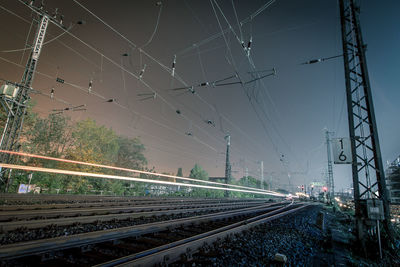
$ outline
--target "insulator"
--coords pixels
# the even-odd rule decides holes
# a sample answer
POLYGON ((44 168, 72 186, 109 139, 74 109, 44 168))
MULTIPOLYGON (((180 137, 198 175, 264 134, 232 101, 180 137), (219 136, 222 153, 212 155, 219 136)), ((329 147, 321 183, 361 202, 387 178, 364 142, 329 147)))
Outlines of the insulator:
POLYGON ((174 59, 172 65, 172 72, 171 73, 172 77, 174 77, 175 71, 176 59, 176 55, 174 55, 174 59))
POLYGON ((247 46, 247 54, 249 57, 250 53, 252 41, 252 38, 251 36, 247 46))
POLYGON ((53 99, 54 97, 54 90, 55 92, 54 88, 51 89, 50 98, 53 99))
POLYGON ((311 60, 307 62, 305 63, 307 64, 312 64, 322 62, 322 59, 313 59, 315 60, 311 60))
POLYGON ((139 79, 141 79, 146 69, 146 64, 144 64, 144 66, 140 72, 139 75, 139 79))
POLYGON ((53 16, 55 19, 57 17, 58 13, 58 8, 56 8, 54 13, 53 16))
POLYGON ((247 48, 250 49, 252 42, 252 37, 251 37, 248 43, 247 48))
POLYGON ((88 91, 90 94, 92 87, 93 81, 91 80, 89 82, 88 91))
POLYGON ((200 84, 201 87, 208 86, 209 84, 209 82, 205 82, 200 84))

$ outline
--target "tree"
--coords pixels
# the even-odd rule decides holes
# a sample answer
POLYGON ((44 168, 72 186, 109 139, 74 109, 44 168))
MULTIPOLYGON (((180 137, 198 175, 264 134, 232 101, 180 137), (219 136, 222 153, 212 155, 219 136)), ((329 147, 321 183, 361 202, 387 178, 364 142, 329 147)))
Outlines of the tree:
POLYGON ((119 147, 118 138, 113 130, 99 125, 92 119, 87 119, 82 121, 77 122, 73 131, 72 134, 74 145, 68 152, 68 157, 72 159, 81 161, 108 164, 115 162, 118 156, 119 147))
MULTIPOLYGON (((72 131, 73 144, 67 152, 67 158, 80 161, 103 164, 109 165, 115 162, 118 156, 119 145, 117 136, 113 130, 99 125, 92 119, 87 119, 76 123, 73 132, 72 131)), ((75 192, 86 192, 89 187, 96 191, 109 191, 111 186, 111 182, 112 181, 100 178, 92 178, 78 177, 72 177, 70 185, 75 192)), ((79 171, 109 173, 112 171, 95 167, 81 165, 77 165, 72 168, 79 171)))
POLYGON ((208 180, 208 173, 204 170, 198 164, 194 164, 196 165, 191 169, 189 177, 201 180, 208 180))
MULTIPOLYGON (((22 151, 54 157, 61 157, 63 154, 65 149, 70 145, 72 140, 71 135, 70 119, 62 115, 50 115, 44 118, 39 117, 36 113, 30 112, 31 107, 28 107, 28 113, 25 117, 25 121, 22 136, 22 151)), ((62 188, 65 182, 65 176, 46 173, 34 173, 31 183, 43 188, 47 188, 51 192, 62 188)), ((18 163, 49 168, 58 168, 61 164, 58 162, 35 158, 20 158, 18 163)), ((26 173, 19 175, 15 175, 15 180, 13 183, 13 187, 17 188, 19 183, 26 183, 28 179, 26 173)))
POLYGON ((118 141, 119 149, 118 149, 116 165, 120 167, 128 168, 133 169, 142 169, 148 163, 143 153, 145 150, 144 146, 138 138, 134 138, 118 137, 118 141))
POLYGON ((63 155, 65 150, 71 146, 72 142, 70 118, 62 115, 50 115, 46 118, 42 118, 32 115, 30 118, 30 124, 26 125, 24 134, 26 141, 22 145, 24 151, 56 157, 63 155))
POLYGON ((183 177, 183 172, 181 167, 179 168, 178 169, 176 176, 183 177))
MULTIPOLYGON (((194 178, 200 180, 208 180, 208 173, 204 170, 198 164, 194 164, 196 165, 191 169, 189 177, 194 178)), ((191 196, 200 197, 209 197, 213 195, 211 191, 211 189, 193 188, 191 192, 190 193, 191 196)))

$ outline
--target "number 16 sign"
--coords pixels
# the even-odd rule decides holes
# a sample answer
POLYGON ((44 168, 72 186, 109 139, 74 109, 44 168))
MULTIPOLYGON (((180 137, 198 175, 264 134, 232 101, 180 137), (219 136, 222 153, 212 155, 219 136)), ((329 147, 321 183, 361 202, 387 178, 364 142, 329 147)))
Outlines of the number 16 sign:
POLYGON ((334 163, 337 164, 351 164, 352 162, 352 155, 351 151, 350 138, 333 138, 332 141, 333 151, 334 163))

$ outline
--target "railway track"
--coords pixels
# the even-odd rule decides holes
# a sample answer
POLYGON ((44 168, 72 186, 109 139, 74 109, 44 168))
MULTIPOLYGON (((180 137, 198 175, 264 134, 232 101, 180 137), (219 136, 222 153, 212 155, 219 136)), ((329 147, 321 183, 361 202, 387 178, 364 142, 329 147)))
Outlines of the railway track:
POLYGON ((81 266, 88 266, 107 263, 103 266, 113 266, 119 264, 127 264, 145 266, 156 264, 151 259, 157 259, 158 263, 166 263, 175 261, 185 250, 185 257, 189 260, 191 254, 200 248, 200 244, 204 244, 205 238, 209 241, 222 236, 226 233, 241 231, 247 227, 294 212, 306 206, 302 204, 273 203, 275 204, 266 204, 198 216, 132 226, 61 237, 5 245, 0 248, 0 259, 5 266, 15 265, 20 266, 28 265, 34 259, 44 265, 50 266, 70 264, 81 266))
MULTIPOLYGON (((29 209, 30 206, 37 208, 44 206, 51 205, 55 207, 60 207, 64 208, 70 206, 105 205, 114 205, 120 203, 142 204, 151 203, 156 203, 160 204, 165 203, 183 202, 188 203, 195 203, 200 201, 223 202, 232 201, 228 199, 217 199, 197 198, 193 199, 189 198, 163 197, 165 198, 155 197, 144 197, 122 196, 112 196, 90 195, 57 195, 35 194, 0 194, 0 203, 4 204, 0 206, 2 208, 10 206, 18 207, 22 204, 25 205, 24 209, 29 209)), ((241 199, 241 201, 253 201, 258 199, 241 199)))
POLYGON ((196 213, 214 213, 220 211, 239 209, 246 207, 259 206, 266 203, 264 202, 237 202, 217 204, 219 203, 193 204, 188 205, 183 204, 168 206, 162 205, 131 207, 124 207, 101 209, 85 209, 57 210, 4 212, 0 212, 0 232, 6 232, 21 229, 34 229, 43 228, 50 225, 57 226, 64 226, 76 224, 83 224, 105 222, 116 220, 123 220, 148 217, 161 216, 168 216, 180 214, 186 214, 186 216, 196 213), (52 218, 61 216, 63 218, 52 218))
POLYGON ((28 220, 37 218, 48 219, 62 217, 74 217, 88 215, 100 215, 133 212, 143 212, 167 210, 185 209, 206 207, 229 206, 237 205, 238 206, 255 205, 260 204, 265 202, 225 202, 203 202, 191 203, 174 202, 161 205, 148 204, 146 205, 127 205, 106 207, 73 208, 26 210, 22 210, 0 211, 0 222, 4 222, 16 220, 28 220))

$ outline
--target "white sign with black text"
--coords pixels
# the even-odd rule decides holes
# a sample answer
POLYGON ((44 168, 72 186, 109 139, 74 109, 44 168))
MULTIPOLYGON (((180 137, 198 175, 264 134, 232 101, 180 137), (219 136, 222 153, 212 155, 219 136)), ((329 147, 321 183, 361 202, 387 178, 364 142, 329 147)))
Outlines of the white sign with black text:
POLYGON ((351 149, 350 138, 334 138, 332 139, 332 143, 334 162, 336 164, 351 164, 352 162, 352 156, 351 149))

